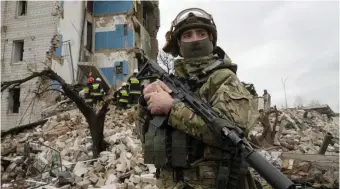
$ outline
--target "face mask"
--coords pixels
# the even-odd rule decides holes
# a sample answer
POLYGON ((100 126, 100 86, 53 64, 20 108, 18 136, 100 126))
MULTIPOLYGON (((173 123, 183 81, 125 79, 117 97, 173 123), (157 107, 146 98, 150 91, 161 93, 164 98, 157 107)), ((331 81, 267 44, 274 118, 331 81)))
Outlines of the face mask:
POLYGON ((212 42, 208 36, 207 38, 202 40, 190 42, 180 42, 180 49, 183 57, 186 58, 193 58, 206 56, 212 53, 213 49, 213 45, 212 42))

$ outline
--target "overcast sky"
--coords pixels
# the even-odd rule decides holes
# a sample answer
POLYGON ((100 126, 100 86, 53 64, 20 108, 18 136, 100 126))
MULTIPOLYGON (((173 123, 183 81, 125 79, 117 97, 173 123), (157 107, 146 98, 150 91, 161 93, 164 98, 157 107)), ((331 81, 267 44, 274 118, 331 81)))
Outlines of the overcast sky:
POLYGON ((287 98, 289 107, 293 107, 296 96, 303 96, 306 105, 311 100, 317 100, 323 104, 329 104, 334 111, 339 112, 339 3, 335 1, 331 2, 323 1, 316 2, 300 1, 291 2, 283 1, 250 1, 246 2, 238 1, 176 0, 160 0, 161 25, 158 36, 160 50, 165 43, 165 34, 170 28, 171 22, 180 11, 187 8, 195 7, 202 8, 212 15, 217 26, 218 34, 217 44, 226 51, 234 63, 238 63, 238 76, 242 81, 254 83, 258 94, 262 95, 265 88, 272 95, 272 103, 280 107, 285 104, 283 86, 280 78, 287 78, 286 83, 287 98))

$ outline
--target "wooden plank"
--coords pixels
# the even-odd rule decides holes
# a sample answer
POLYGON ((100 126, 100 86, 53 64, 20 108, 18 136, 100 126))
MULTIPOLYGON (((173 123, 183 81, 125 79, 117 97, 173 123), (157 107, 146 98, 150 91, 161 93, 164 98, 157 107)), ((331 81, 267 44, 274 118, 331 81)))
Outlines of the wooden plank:
POLYGON ((283 161, 289 161, 287 160, 291 159, 295 160, 294 165, 296 165, 301 162, 308 162, 312 163, 313 166, 316 167, 323 169, 326 169, 330 167, 334 168, 335 167, 339 167, 339 156, 324 155, 314 154, 301 154, 289 152, 285 152, 281 154, 281 156, 283 161))

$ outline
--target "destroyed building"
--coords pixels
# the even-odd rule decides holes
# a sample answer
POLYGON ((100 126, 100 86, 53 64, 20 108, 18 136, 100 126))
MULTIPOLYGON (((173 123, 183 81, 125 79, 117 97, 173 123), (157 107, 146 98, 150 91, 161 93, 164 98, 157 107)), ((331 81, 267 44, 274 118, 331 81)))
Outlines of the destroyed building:
POLYGON ((118 88, 127 78, 134 69, 140 69, 143 65, 146 58, 156 59, 158 50, 157 33, 160 26, 160 19, 159 14, 158 1, 95 1, 91 2, 87 2, 86 22, 87 34, 85 38, 92 44, 87 46, 82 53, 83 57, 79 64, 79 68, 85 73, 94 72, 102 76, 106 83, 109 87, 118 88))
MULTIPOLYGON (((33 71, 40 71, 48 65, 68 83, 73 85, 86 83, 86 78, 90 74, 103 80, 106 91, 110 88, 118 88, 125 79, 132 73, 133 69, 142 67, 146 57, 156 59, 158 50, 157 34, 160 23, 159 16, 158 1, 3 1, 1 5, 1 42, 2 48, 1 67, 1 81, 8 81, 21 79, 31 75, 33 71)), ((34 92, 40 80, 36 78, 20 85, 3 90, 1 96, 2 101, 1 108, 1 129, 6 130, 21 125, 28 124, 40 119, 42 110, 55 98, 43 96, 36 99, 34 92)), ((58 88, 57 83, 51 82, 51 88, 58 88)))

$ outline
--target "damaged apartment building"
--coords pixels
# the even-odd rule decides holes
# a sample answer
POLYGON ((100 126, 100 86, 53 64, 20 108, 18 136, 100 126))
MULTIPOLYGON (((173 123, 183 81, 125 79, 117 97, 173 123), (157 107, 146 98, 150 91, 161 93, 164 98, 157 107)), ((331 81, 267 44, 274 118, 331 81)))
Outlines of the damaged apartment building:
MULTIPOLYGON (((1 67, 1 81, 10 81, 25 78, 35 72, 43 70, 46 66, 50 67, 68 83, 73 85, 80 84, 85 84, 89 75, 101 78, 107 92, 111 88, 116 89, 132 74, 133 69, 140 69, 148 58, 156 59, 158 51, 157 33, 160 23, 158 1, 2 1, 1 6, 1 67)), ((8 88, 1 92, 1 131, 34 122, 42 118, 41 111, 55 102, 46 95, 37 97, 36 92, 42 79, 36 78, 20 85, 8 88)), ((59 88, 58 83, 50 82, 50 88, 59 88)))

